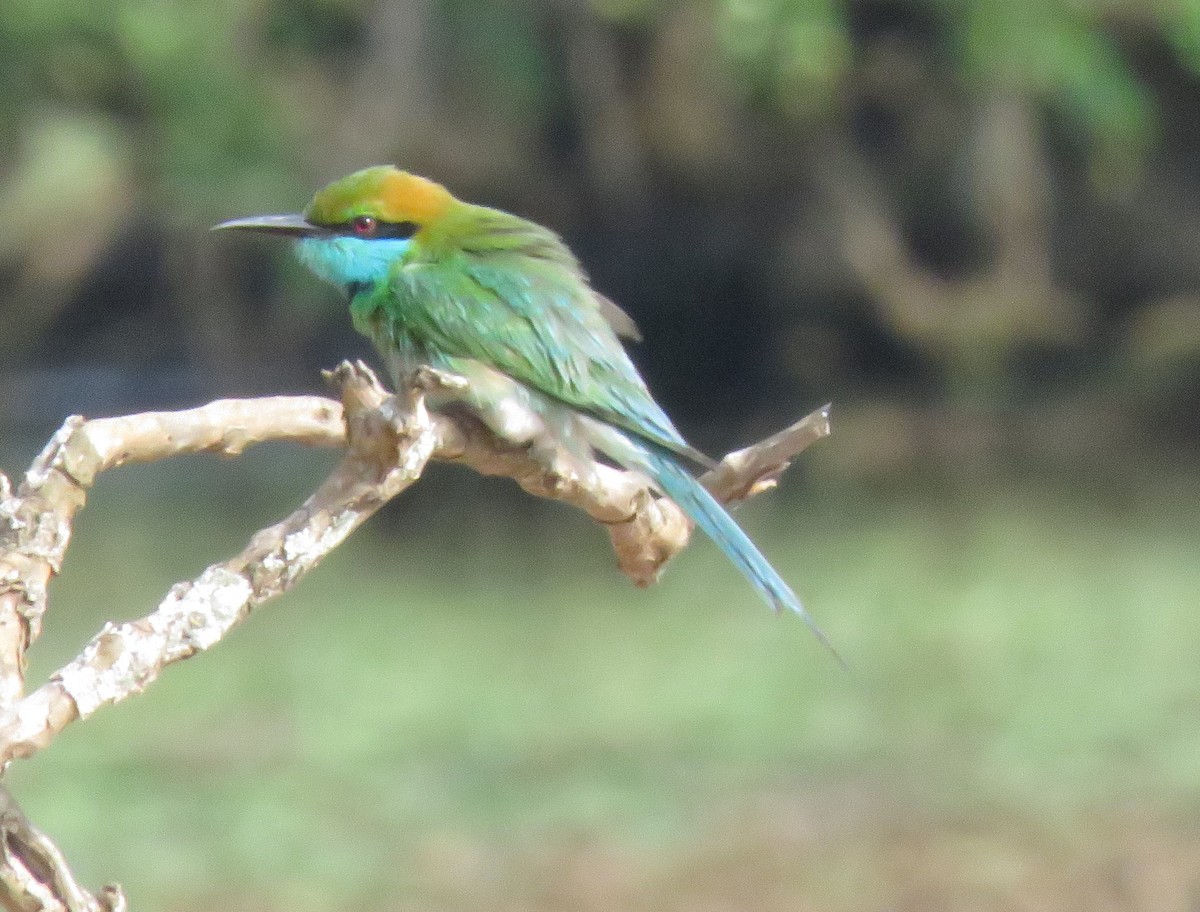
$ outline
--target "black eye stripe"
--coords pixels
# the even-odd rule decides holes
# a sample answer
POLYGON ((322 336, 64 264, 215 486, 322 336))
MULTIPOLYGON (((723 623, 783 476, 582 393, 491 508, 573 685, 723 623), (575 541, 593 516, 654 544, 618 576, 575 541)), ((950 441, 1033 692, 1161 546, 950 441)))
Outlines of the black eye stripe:
POLYGON ((379 222, 376 231, 376 238, 408 239, 417 233, 419 227, 416 223, 409 221, 399 222, 379 222))
MULTIPOLYGON (((374 229, 370 235, 370 239, 408 239, 414 236, 420 229, 420 225, 411 221, 389 222, 377 220, 374 229)), ((315 222, 311 223, 332 233, 353 237, 364 237, 355 230, 355 219, 348 222, 335 224, 315 222)))
MULTIPOLYGON (((397 239, 404 239, 411 238, 420 229, 416 223, 410 221, 392 222, 376 221, 374 229, 369 236, 374 239, 382 238, 397 239)), ((349 223, 329 227, 338 233, 353 236, 362 236, 355 230, 355 220, 349 223)))

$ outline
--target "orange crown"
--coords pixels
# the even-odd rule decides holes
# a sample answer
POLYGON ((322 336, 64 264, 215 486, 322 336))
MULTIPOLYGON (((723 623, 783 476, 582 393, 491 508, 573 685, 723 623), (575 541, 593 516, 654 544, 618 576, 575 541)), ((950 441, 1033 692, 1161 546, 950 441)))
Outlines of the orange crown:
POLYGON ((452 195, 440 184, 390 166, 377 166, 355 172, 330 184, 316 193, 303 214, 308 220, 318 224, 343 224, 358 216, 371 215, 385 222, 411 221, 423 226, 443 216, 453 200, 452 195))

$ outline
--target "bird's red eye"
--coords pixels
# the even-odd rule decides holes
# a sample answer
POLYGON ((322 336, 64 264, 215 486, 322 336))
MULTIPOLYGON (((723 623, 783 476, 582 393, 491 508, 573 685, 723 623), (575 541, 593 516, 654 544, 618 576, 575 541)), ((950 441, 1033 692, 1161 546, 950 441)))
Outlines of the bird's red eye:
POLYGON ((359 237, 370 237, 375 234, 377 227, 377 221, 374 217, 366 215, 362 215, 353 219, 351 226, 355 235, 359 237))

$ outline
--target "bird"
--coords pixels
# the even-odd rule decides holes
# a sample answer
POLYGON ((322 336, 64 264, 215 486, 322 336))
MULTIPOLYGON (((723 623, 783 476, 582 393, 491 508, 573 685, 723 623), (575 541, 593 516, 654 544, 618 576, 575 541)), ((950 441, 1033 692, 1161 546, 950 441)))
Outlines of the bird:
POLYGON ((832 652, 832 646, 793 591, 726 510, 697 479, 690 467, 711 467, 712 461, 686 441, 654 399, 621 340, 641 340, 636 324, 621 308, 593 288, 578 260, 556 232, 512 213, 460 200, 439 183, 389 165, 361 169, 318 190, 301 214, 255 216, 224 221, 212 229, 257 232, 293 239, 297 258, 319 277, 346 292, 353 327, 373 341, 398 387, 422 366, 465 378, 468 388, 458 396, 505 439, 530 440, 548 435, 570 452, 597 451, 625 469, 639 473, 676 504, 704 531, 772 608, 797 614, 832 652))

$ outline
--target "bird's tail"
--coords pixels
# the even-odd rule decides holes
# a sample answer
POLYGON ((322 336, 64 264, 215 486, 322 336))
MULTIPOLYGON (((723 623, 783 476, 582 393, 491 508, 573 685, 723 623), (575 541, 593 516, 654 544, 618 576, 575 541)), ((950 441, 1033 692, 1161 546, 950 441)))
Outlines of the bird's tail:
POLYGON ((634 445, 638 464, 630 467, 643 471, 705 532, 775 610, 787 609, 800 616, 820 641, 844 664, 828 639, 805 609, 797 596, 719 502, 671 455, 652 449, 652 445, 634 445))

